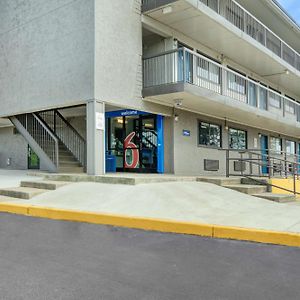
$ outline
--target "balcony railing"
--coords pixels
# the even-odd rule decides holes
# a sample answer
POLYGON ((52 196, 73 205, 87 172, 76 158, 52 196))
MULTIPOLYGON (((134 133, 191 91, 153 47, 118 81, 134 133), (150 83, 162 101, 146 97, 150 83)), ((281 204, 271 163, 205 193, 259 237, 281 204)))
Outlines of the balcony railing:
POLYGON ((292 48, 269 29, 234 0, 197 0, 204 4, 222 16, 231 23, 250 36, 261 44, 266 47, 293 67, 300 71, 300 54, 292 48))
POLYGON ((285 117, 300 122, 300 104, 297 102, 258 82, 240 74, 204 56, 185 48, 180 48, 149 57, 143 59, 143 80, 144 88, 151 88, 169 84, 182 83, 186 83, 213 91, 214 92, 244 103, 262 110, 269 111, 277 115, 285 117))

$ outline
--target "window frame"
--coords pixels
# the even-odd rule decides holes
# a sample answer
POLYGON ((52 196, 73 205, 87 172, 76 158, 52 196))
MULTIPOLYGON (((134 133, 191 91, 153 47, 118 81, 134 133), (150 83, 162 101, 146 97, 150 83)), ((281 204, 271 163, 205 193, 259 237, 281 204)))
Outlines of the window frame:
POLYGON ((198 147, 203 147, 217 149, 222 149, 223 140, 222 133, 222 125, 208 121, 200 120, 198 120, 198 147), (210 127, 211 125, 219 127, 220 134, 219 141, 220 141, 218 146, 216 146, 208 144, 201 144, 200 141, 200 134, 201 124, 203 123, 208 124, 210 129, 210 127))
POLYGON ((229 127, 228 130, 228 148, 233 150, 247 150, 248 148, 248 134, 247 130, 245 130, 233 127, 229 127), (239 132, 244 132, 245 134, 245 147, 244 149, 242 148, 232 148, 230 145, 230 130, 234 130, 238 132, 241 131, 239 132))
POLYGON ((297 152, 297 142, 295 141, 286 139, 285 142, 285 151, 287 155, 295 155, 297 152), (287 151, 287 142, 290 142, 294 144, 294 153, 290 152, 287 151))
POLYGON ((270 151, 271 151, 276 154, 280 154, 281 155, 283 151, 283 142, 282 138, 273 136, 270 136, 270 151), (279 151, 276 149, 272 149, 271 146, 272 145, 271 141, 272 139, 279 140, 280 142, 280 151, 279 151))

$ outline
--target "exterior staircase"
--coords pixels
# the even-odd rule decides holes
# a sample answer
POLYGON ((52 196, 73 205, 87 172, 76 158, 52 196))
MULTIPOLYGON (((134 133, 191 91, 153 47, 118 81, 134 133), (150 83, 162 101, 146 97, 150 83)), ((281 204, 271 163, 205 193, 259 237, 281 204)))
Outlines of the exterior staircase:
POLYGON ((218 185, 227 188, 246 194, 254 196, 260 198, 280 203, 285 203, 297 201, 295 195, 291 194, 275 194, 269 191, 269 188, 266 180, 261 180, 259 185, 256 180, 251 179, 247 178, 228 177, 198 177, 196 181, 206 182, 218 185))
POLYGON ((35 113, 31 113, 10 117, 11 122, 12 122, 28 143, 32 150, 36 153, 39 158, 44 170, 55 173, 82 173, 85 171, 86 161, 86 142, 84 139, 76 130, 63 116, 58 110, 35 113))
POLYGON ((84 173, 84 168, 80 163, 62 142, 59 142, 59 166, 58 173, 84 173))

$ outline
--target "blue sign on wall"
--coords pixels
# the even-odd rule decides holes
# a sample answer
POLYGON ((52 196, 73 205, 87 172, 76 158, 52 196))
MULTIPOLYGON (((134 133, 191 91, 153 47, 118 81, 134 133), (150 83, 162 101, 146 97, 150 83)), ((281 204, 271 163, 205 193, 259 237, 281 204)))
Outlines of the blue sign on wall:
POLYGON ((190 136, 191 135, 190 130, 185 130, 184 128, 183 132, 183 136, 190 136))

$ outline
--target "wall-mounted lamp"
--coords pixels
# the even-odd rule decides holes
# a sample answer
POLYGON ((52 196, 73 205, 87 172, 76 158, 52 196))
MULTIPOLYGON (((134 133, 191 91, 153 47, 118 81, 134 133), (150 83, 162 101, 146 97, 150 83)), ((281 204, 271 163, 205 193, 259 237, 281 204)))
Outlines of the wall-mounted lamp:
POLYGON ((177 122, 179 121, 179 117, 176 113, 174 116, 174 121, 177 122))
POLYGON ((224 127, 227 132, 229 129, 227 122, 227 119, 225 117, 225 126, 224 127))
POLYGON ((268 77, 280 75, 289 75, 290 73, 291 72, 287 69, 283 70, 285 71, 270 74, 260 75, 263 77, 268 77))

